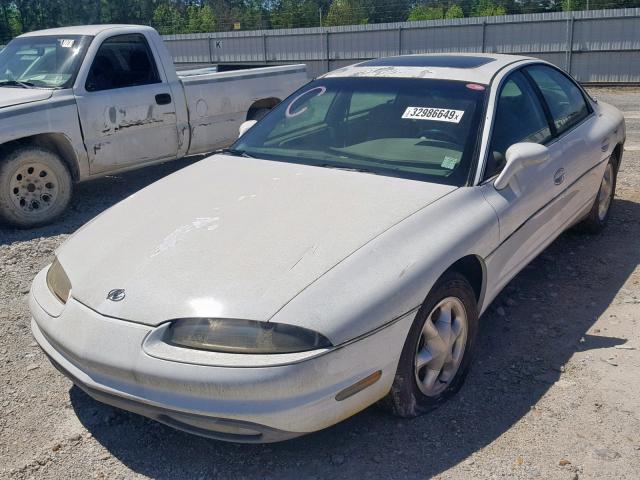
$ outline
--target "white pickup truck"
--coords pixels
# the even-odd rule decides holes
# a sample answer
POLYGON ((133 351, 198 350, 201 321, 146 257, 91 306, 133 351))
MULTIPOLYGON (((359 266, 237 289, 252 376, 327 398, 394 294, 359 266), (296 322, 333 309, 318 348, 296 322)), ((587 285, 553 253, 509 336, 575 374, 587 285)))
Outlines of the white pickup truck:
POLYGON ((224 72, 206 69, 177 73, 170 55, 158 33, 150 27, 127 25, 96 25, 54 29, 28 33, 13 40, 0 53, 0 221, 20 227, 31 227, 49 222, 65 209, 71 196, 73 183, 190 155, 206 153, 229 145, 238 136, 238 127, 247 120, 258 119, 281 100, 308 81, 306 65, 281 66, 224 72))

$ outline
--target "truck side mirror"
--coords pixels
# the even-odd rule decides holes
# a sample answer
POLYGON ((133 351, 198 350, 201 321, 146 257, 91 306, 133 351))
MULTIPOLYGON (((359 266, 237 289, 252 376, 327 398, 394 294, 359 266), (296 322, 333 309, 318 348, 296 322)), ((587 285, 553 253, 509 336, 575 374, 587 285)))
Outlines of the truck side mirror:
POLYGON ((504 189, 513 181, 515 176, 520 172, 530 167, 544 163, 549 159, 549 152, 547 147, 540 144, 529 142, 515 143, 507 149, 506 156, 506 164, 494 183, 494 187, 498 190, 504 189))
POLYGON ((248 120, 244 122, 243 122, 239 128, 239 137, 243 136, 244 134, 245 133, 257 123, 257 120, 248 120))

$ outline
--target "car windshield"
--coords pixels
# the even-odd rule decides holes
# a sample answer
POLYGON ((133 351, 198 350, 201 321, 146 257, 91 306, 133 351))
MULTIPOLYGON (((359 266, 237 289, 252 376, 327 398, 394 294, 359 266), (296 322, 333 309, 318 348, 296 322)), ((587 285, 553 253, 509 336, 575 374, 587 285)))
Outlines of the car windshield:
POLYGON ((320 79, 310 83, 281 103, 261 121, 242 136, 231 148, 232 153, 266 159, 335 168, 339 168, 454 185, 464 185, 469 175, 484 104, 485 86, 455 81, 396 78, 367 78, 351 77, 320 79))
POLYGON ((15 38, 0 53, 0 87, 14 87, 67 88, 71 87, 92 37, 68 35, 69 36, 47 36, 15 38))

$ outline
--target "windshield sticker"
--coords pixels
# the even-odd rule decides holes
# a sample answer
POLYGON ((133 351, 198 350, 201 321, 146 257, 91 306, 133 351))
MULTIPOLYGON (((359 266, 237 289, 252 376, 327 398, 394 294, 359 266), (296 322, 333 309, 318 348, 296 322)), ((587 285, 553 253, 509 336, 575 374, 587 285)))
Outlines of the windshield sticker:
POLYGON ((74 46, 74 42, 75 43, 73 39, 61 39, 60 42, 60 46, 63 48, 71 48, 74 46))
POLYGON ((466 84, 466 88, 477 91, 484 91, 485 89, 485 87, 483 85, 472 83, 468 84, 466 84))
POLYGON ((454 157, 446 156, 445 156, 443 161, 441 164, 442 167, 447 169, 452 170, 455 168, 458 163, 458 159, 454 157))
POLYGON ((307 111, 309 107, 305 106, 294 112, 294 107, 300 100, 304 98, 306 103, 314 97, 323 95, 327 91, 326 87, 322 86, 318 86, 302 93, 294 98, 289 104, 285 112, 286 118, 292 118, 297 116, 307 111))
POLYGON ((465 111, 442 108, 424 107, 419 107, 409 106, 407 108, 402 116, 403 119, 409 119, 428 120, 453 123, 458 124, 461 120, 465 111))

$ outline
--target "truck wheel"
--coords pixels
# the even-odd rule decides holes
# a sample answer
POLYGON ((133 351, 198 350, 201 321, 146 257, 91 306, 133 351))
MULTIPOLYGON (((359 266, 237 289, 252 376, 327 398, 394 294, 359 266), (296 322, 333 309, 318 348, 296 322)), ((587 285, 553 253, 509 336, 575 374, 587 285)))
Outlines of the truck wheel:
POLYGON ((64 211, 69 202, 72 192, 72 179, 68 169, 57 155, 40 147, 31 146, 16 148, 0 161, 0 219, 14 226, 21 228, 29 228, 49 223, 64 211))
POLYGON ((247 115, 247 120, 254 120, 258 121, 262 119, 271 109, 267 108, 257 108, 255 109, 250 109, 247 115))

